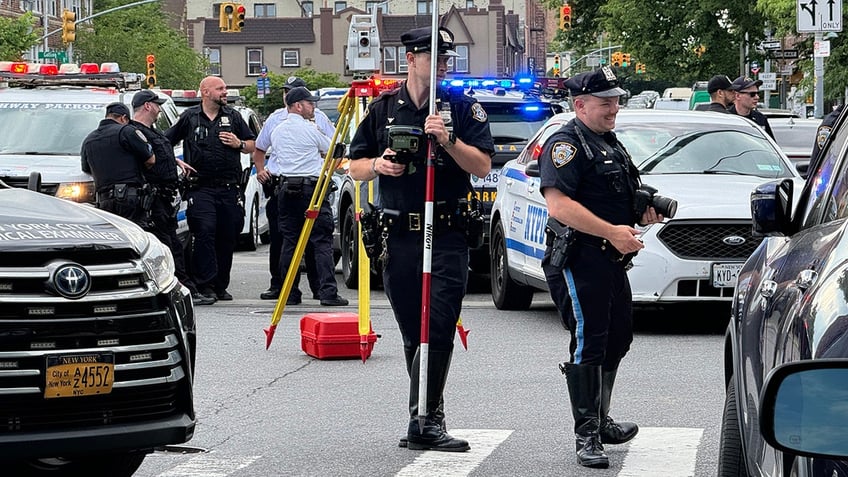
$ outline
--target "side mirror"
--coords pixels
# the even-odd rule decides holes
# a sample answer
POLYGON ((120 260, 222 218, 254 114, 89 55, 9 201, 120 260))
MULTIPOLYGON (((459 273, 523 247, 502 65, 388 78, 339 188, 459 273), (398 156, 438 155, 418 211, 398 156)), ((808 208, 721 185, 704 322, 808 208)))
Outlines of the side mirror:
POLYGON ((778 450, 800 456, 843 459, 848 457, 848 440, 844 439, 845 430, 848 426, 848 411, 845 406, 848 395, 848 359, 821 359, 800 361, 781 365, 773 369, 765 379, 759 407, 759 422, 762 435, 768 444, 778 450))
POLYGON ((795 164, 796 169, 802 177, 806 179, 808 175, 810 163, 808 162, 800 162, 795 164))
POLYGON ((533 160, 525 166, 525 174, 530 177, 540 177, 540 168, 537 160, 533 160))
POLYGON ((790 178, 779 181, 774 181, 759 185, 751 194, 751 211, 753 223, 753 236, 778 235, 788 235, 790 231, 794 183, 790 178))

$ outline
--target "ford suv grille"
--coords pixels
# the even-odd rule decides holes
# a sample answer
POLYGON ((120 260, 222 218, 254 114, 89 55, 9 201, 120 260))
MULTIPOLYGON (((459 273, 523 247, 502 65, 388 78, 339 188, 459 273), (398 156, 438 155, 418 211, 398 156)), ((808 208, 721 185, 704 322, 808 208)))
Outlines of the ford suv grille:
POLYGON ((749 220, 731 221, 682 221, 672 221, 665 225, 658 235, 659 240, 674 254, 682 259, 703 260, 734 259, 743 261, 747 259, 760 244, 763 238, 756 238, 752 236, 752 225, 749 220))

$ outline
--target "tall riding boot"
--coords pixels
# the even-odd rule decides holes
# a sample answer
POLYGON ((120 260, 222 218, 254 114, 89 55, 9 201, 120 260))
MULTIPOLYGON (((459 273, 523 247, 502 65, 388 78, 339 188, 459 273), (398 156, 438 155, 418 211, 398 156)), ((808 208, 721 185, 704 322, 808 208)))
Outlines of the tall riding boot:
POLYGON ((604 451, 600 435, 600 414, 602 386, 601 366, 565 363, 561 368, 566 376, 568 390, 575 424, 576 453, 579 464, 590 468, 607 468, 610 462, 604 451))
MULTIPOLYGON (((435 411, 432 412, 435 420, 440 423, 442 429, 446 431, 444 407, 444 401, 443 396, 440 399, 439 404, 435 411)), ((417 351, 417 347, 406 347, 405 345, 404 349, 406 364, 408 373, 412 378, 412 365, 417 351)), ((418 402, 417 397, 418 395, 416 387, 415 394, 415 402, 410 401, 410 415, 413 415, 417 417, 418 402)), ((404 448, 408 446, 407 436, 405 435, 399 439, 398 446, 404 448)))
POLYGON ((467 441, 450 436, 444 428, 443 393, 450 365, 452 351, 436 351, 430 350, 429 355, 427 401, 428 412, 424 420, 423 429, 419 423, 419 413, 418 404, 419 368, 420 351, 416 353, 410 371, 410 419, 407 436, 408 448, 412 450, 429 450, 453 452, 462 452, 471 449, 467 441))
POLYGON ((639 429, 637 424, 630 422, 615 422, 608 414, 611 398, 612 391, 616 377, 617 369, 602 372, 602 390, 600 432, 601 439, 604 444, 621 444, 630 440, 635 437, 639 429))

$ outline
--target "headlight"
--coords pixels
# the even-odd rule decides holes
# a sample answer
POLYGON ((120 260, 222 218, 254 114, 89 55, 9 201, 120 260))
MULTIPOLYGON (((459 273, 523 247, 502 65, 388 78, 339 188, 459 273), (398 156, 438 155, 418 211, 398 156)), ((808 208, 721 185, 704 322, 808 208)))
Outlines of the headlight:
POLYGON ((95 191, 93 182, 71 182, 69 183, 60 183, 56 192, 56 196, 60 198, 82 203, 95 203, 95 191))
POLYGON ((148 248, 142 252, 142 262, 148 273, 155 283, 159 290, 165 290, 169 288, 176 279, 174 274, 175 270, 174 260, 169 249, 152 235, 148 234, 148 248))

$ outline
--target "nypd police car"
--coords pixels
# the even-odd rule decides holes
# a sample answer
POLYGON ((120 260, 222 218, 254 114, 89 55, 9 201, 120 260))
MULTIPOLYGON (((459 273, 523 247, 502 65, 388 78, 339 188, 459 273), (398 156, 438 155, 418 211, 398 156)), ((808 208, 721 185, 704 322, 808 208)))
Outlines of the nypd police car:
MULTIPOLYGON (((615 132, 640 170, 642 182, 659 190, 658 194, 678 201, 678 214, 662 223, 640 228, 645 247, 634 259, 629 275, 634 304, 651 304, 716 301, 727 302, 731 300, 737 276, 746 258, 755 250, 762 238, 752 236, 748 197, 755 186, 766 181, 785 178, 802 183, 801 177, 775 142, 753 123, 739 116, 715 113, 686 111, 621 110, 618 114, 615 132)), ((527 309, 536 290, 548 290, 540 263, 545 251, 545 227, 548 215, 545 201, 540 191, 536 162, 546 139, 574 116, 571 112, 554 116, 543 126, 515 160, 509 161, 501 170, 491 217, 491 285, 493 301, 499 309, 527 309)))

